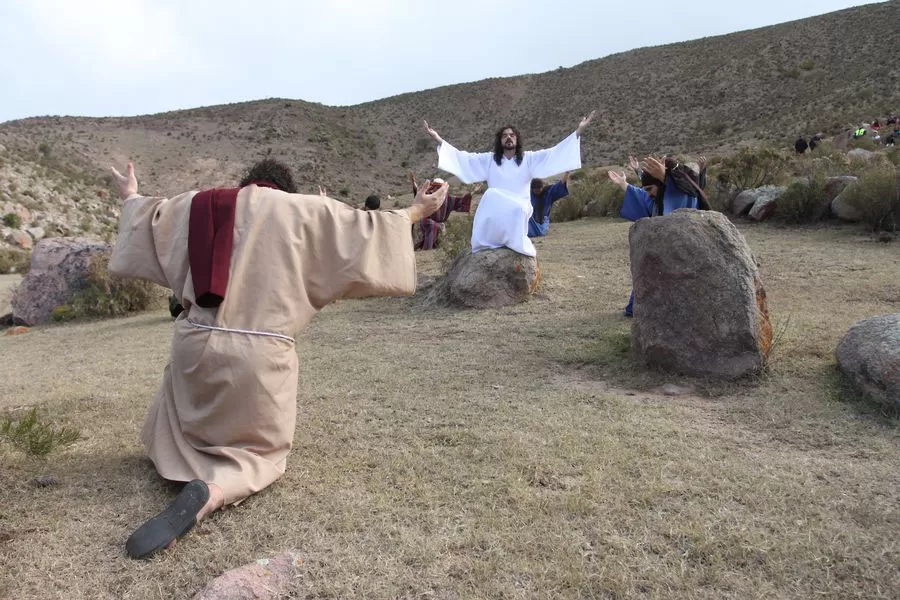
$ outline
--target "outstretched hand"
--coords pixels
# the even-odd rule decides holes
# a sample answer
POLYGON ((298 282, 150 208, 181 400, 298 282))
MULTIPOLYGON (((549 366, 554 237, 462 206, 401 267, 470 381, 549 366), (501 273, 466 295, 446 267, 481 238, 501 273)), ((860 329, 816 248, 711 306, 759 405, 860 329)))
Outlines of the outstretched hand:
POLYGON ((708 164, 708 160, 707 157, 701 155, 698 159, 698 168, 701 172, 706 169, 708 164))
POLYGON ((641 164, 642 169, 651 176, 660 181, 665 181, 666 170, 663 162, 656 158, 648 156, 641 164))
POLYGON ((580 137, 583 131, 586 127, 592 120, 597 110, 594 110, 587 116, 582 119, 577 128, 576 131, 577 136, 580 137))
POLYGON ((629 155, 629 165, 635 172, 636 174, 640 169, 640 165, 638 161, 634 155, 629 155))
POLYGON ((414 221, 430 216, 442 206, 446 198, 450 185, 446 182, 441 183, 439 188, 435 191, 430 193, 426 193, 432 183, 432 180, 427 180, 418 188, 418 192, 409 210, 410 219, 414 221))
POLYGON ((431 137, 439 144, 443 144, 443 141, 439 134, 432 128, 428 124, 427 120, 423 120, 426 133, 431 137))
POLYGON ((124 176, 113 167, 111 167, 113 178, 118 190, 120 198, 124 200, 132 196, 137 195, 138 186, 134 171, 133 163, 128 161, 126 174, 124 176))
POLYGON ((327 196, 327 192, 326 188, 320 185, 318 187, 319 191, 319 195, 324 197, 327 196))
POLYGON ((607 173, 609 178, 612 182, 623 190, 627 189, 628 184, 625 172, 618 172, 611 170, 607 173))

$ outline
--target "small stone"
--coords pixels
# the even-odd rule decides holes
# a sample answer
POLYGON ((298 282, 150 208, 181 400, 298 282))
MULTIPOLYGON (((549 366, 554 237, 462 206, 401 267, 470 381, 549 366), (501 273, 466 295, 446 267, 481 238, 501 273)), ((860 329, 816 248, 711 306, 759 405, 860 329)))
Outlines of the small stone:
POLYGON ((682 396, 694 393, 694 389, 689 386, 681 386, 669 383, 664 385, 660 388, 660 392, 664 395, 669 396, 682 396))
POLYGON ((35 485, 39 487, 47 487, 52 486, 58 484, 58 480, 55 476, 49 475, 45 475, 43 476, 38 476, 33 480, 35 485))

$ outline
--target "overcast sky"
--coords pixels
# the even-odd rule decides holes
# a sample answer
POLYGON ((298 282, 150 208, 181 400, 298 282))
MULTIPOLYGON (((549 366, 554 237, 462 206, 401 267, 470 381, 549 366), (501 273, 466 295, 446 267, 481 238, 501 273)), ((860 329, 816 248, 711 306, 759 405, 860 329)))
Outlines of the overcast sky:
POLYGON ((129 116, 273 97, 293 98, 333 105, 349 105, 449 84, 546 71, 636 48, 708 37, 785 22, 873 2, 842 0, 697 0, 679 1, 521 0, 501 3, 484 0, 89 0, 0 0, 0 121, 43 115, 129 116))

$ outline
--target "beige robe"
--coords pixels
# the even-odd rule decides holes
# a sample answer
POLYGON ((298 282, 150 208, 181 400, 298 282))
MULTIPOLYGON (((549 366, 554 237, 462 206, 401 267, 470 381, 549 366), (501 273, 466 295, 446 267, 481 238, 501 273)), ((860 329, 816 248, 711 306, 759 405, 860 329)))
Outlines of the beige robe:
POLYGON ((173 290, 186 310, 175 320, 170 360, 140 437, 161 476, 174 481, 204 480, 221 486, 228 504, 237 502, 269 485, 283 474, 294 436, 298 380, 298 359, 292 339, 309 323, 316 312, 338 298, 411 295, 415 291, 416 271, 411 234, 411 221, 405 212, 362 211, 322 196, 291 194, 251 184, 237 195, 233 251, 225 300, 217 308, 196 307, 188 256, 188 225, 193 191, 173 198, 135 197, 124 202, 117 241, 110 264, 111 274, 147 279, 173 290), (205 329, 197 325, 277 334, 273 336, 205 329))

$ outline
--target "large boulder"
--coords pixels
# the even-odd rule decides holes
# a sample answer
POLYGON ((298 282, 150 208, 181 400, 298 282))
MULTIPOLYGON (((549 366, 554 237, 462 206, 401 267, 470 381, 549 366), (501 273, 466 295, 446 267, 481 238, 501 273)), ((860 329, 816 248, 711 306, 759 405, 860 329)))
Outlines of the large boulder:
POLYGON ((32 253, 31 265, 28 273, 16 290, 12 298, 13 317, 31 326, 46 323, 55 307, 70 303, 76 292, 84 287, 85 277, 92 259, 98 255, 111 253, 110 245, 100 241, 84 238, 46 238, 36 244, 32 253))
POLYGON ((757 188, 744 190, 733 201, 731 210, 734 215, 739 216, 750 213, 750 216, 756 220, 761 220, 771 214, 774 210, 776 201, 784 192, 786 188, 779 186, 770 185, 757 188))
POLYGON ((697 376, 732 379, 760 371, 768 357, 772 336, 765 292, 756 263, 744 238, 726 216, 718 212, 680 209, 667 216, 641 219, 632 226, 629 235, 631 266, 635 299, 632 346, 637 356, 650 367, 697 376))
POLYGON ((25 250, 30 250, 33 245, 33 240, 31 236, 24 231, 18 230, 14 230, 8 234, 6 240, 11 244, 18 248, 25 250))
POLYGON ((871 318, 859 322, 852 326, 838 345, 835 353, 839 368, 852 379, 857 387, 887 408, 900 411, 900 312, 871 318))
POLYGON ((860 148, 856 148, 851 150, 847 154, 848 158, 866 161, 870 161, 874 159, 877 153, 871 151, 860 148))
POLYGON ((864 216, 860 210, 847 201, 852 185, 848 185, 831 201, 830 208, 833 215, 843 220, 851 222, 861 221, 864 216))
POLYGON ((858 178, 854 176, 833 176, 826 179, 824 187, 824 191, 827 199, 832 200, 840 194, 847 187, 858 182, 858 178))
POLYGON ((464 252, 453 261, 445 277, 429 289, 426 296, 426 302, 430 304, 458 306, 473 308, 493 308, 511 305, 526 301, 535 291, 540 281, 540 271, 536 258, 523 255, 506 248, 483 250, 476 253, 464 252))

